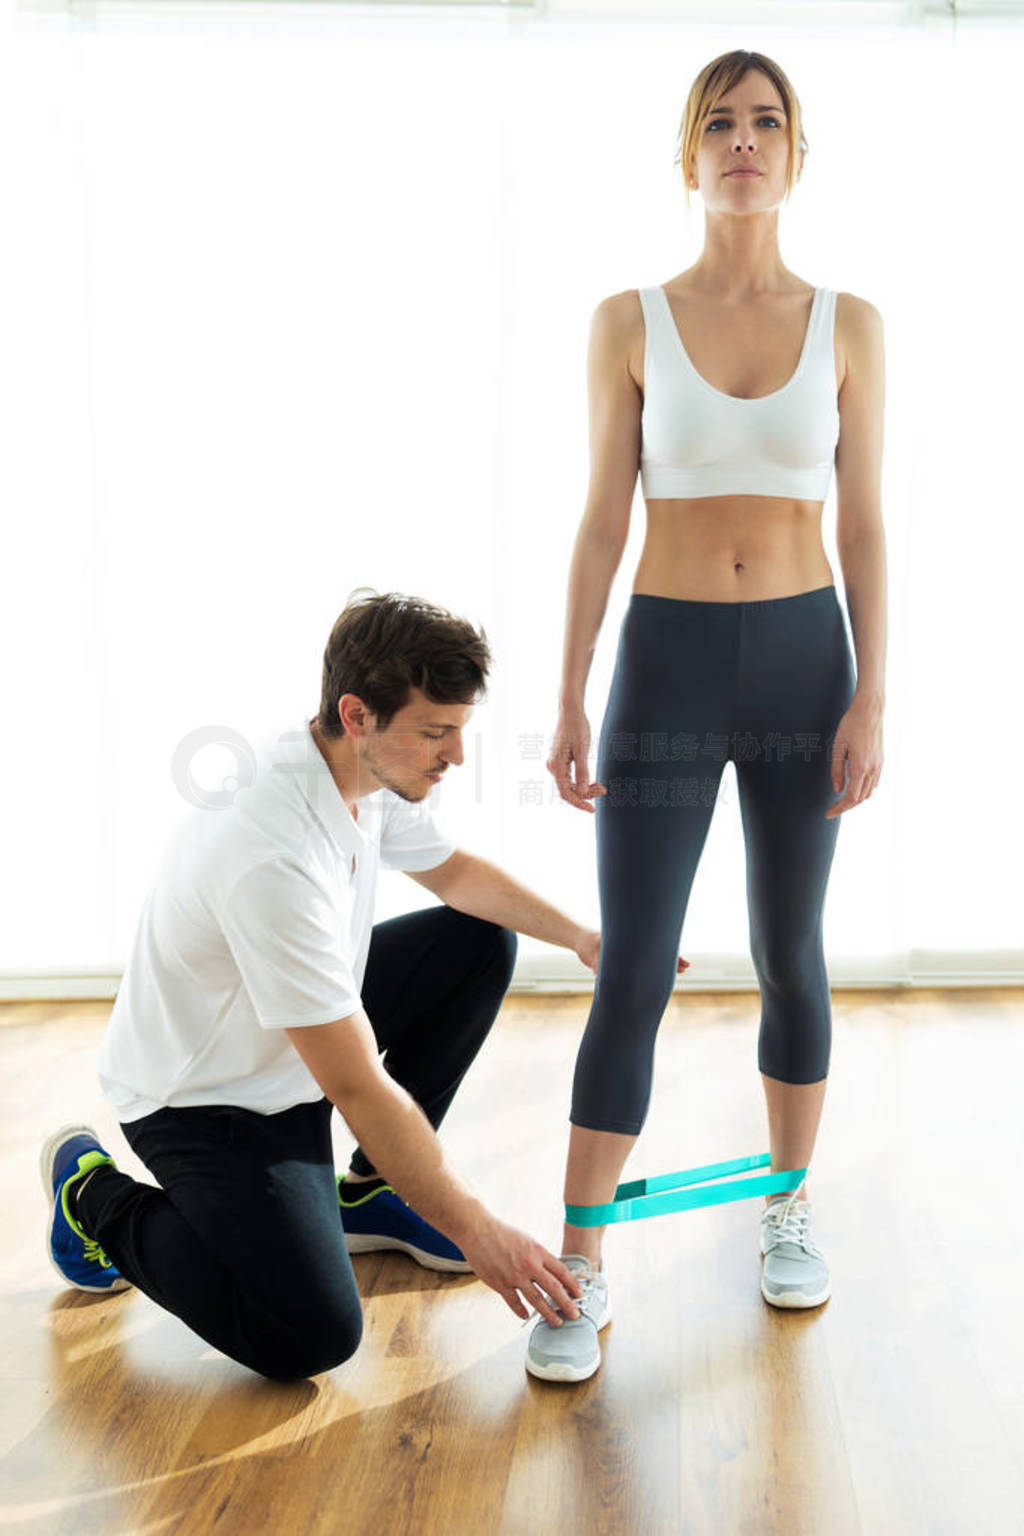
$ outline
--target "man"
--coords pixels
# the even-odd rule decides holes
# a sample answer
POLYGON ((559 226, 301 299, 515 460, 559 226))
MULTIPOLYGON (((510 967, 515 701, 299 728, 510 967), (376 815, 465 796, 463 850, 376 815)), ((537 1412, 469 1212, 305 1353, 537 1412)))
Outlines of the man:
POLYGON ((224 808, 195 810, 174 835, 147 899, 99 1055, 99 1078, 129 1144, 160 1186, 139 1183, 118 1169, 89 1126, 62 1127, 43 1147, 42 1172, 50 1203, 49 1254, 62 1278, 86 1290, 111 1291, 135 1285, 224 1353, 269 1378, 292 1381, 348 1360, 362 1339, 362 1311, 348 1253, 396 1247, 431 1269, 474 1271, 522 1318, 531 1304, 552 1327, 581 1315, 571 1299, 585 1294, 572 1266, 490 1213, 447 1160, 435 1132, 499 1010, 513 971, 517 930, 571 949, 596 970, 600 940, 485 861, 456 848, 438 829, 425 802, 433 782, 463 760, 462 733, 485 686, 490 657, 484 633, 429 603, 395 594, 354 595, 335 624, 325 651, 319 715, 268 741, 255 779, 224 808), (372 926, 377 864, 404 870, 445 902, 372 926), (329 1129, 332 1104, 359 1141, 346 1176, 335 1178, 329 1129))

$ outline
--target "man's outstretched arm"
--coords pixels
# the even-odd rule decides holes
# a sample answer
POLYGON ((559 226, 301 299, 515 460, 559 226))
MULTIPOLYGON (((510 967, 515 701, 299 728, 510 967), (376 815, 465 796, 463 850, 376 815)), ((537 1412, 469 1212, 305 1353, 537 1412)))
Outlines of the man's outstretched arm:
POLYGON ((457 848, 446 861, 432 869, 424 871, 407 871, 410 877, 455 909, 538 939, 573 950, 589 965, 590 961, 580 950, 595 946, 599 935, 580 925, 512 878, 496 865, 457 848))
MULTIPOLYGON (((496 865, 457 848, 448 859, 433 869, 408 873, 409 877, 436 895, 449 906, 535 938, 573 950, 590 969, 597 971, 600 951, 600 933, 582 926, 517 882, 496 865)), ((676 963, 680 974, 690 966, 681 956, 676 963)))

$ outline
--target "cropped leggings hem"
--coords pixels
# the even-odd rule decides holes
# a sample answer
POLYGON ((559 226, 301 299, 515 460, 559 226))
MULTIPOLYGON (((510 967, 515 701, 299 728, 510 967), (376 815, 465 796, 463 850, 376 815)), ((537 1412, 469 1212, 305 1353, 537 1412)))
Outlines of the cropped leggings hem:
POLYGON ((643 1121, 633 1122, 620 1121, 604 1122, 600 1124, 586 1123, 577 1118, 574 1114, 570 1114, 570 1123, 578 1128, 596 1131, 635 1136, 639 1134, 643 1126, 643 1121))
MULTIPOLYGON (((570 1124, 580 1129, 633 1136, 638 1136, 643 1129, 644 1119, 633 1122, 617 1121, 604 1122, 597 1124, 579 1118, 570 1113, 570 1124)), ((827 1081, 828 1073, 807 1083, 802 1082, 788 1085, 793 1086, 812 1086, 817 1083, 827 1081)))

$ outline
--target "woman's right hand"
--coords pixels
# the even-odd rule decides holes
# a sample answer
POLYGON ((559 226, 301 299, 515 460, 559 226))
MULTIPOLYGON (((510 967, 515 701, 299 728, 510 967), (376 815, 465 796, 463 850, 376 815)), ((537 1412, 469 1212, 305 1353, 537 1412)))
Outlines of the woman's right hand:
POLYGON ((561 797, 571 805, 593 814, 595 808, 589 801, 608 792, 606 787, 597 782, 588 782, 587 769, 590 740, 590 730, 584 711, 580 709, 560 711, 552 753, 546 765, 555 778, 561 797))
POLYGON ((573 1272, 560 1260, 527 1234, 488 1214, 477 1222, 472 1233, 460 1233, 460 1247, 476 1275, 499 1294, 518 1317, 528 1320, 530 1313, 519 1293, 551 1326, 560 1326, 563 1320, 554 1307, 561 1308, 570 1319, 579 1315, 572 1298, 582 1296, 582 1287, 573 1272))

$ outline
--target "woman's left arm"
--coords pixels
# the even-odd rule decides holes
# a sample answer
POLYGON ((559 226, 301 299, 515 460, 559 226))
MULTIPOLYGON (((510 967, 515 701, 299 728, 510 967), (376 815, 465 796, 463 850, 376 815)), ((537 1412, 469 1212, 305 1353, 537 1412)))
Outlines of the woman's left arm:
POLYGON ((857 686, 849 707, 837 727, 832 756, 832 783, 838 793, 849 768, 845 795, 825 813, 830 819, 868 798, 879 781, 883 762, 882 727, 885 699, 885 670, 887 633, 886 554, 881 508, 881 471, 884 429, 885 374, 883 321, 880 312, 866 300, 843 294, 843 333, 846 368, 839 396, 840 434, 836 452, 837 508, 837 543, 857 661, 857 686))

